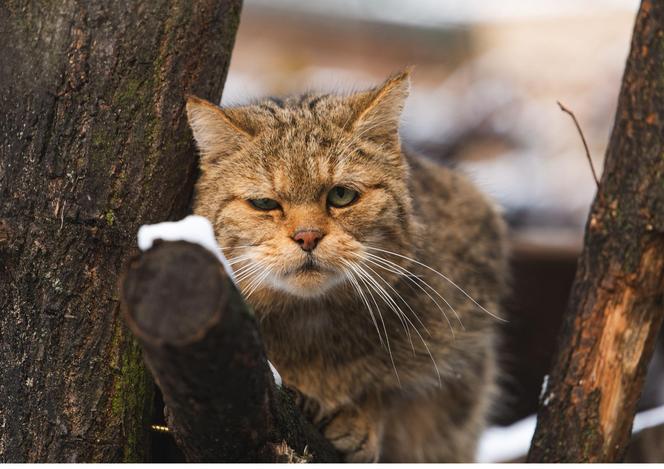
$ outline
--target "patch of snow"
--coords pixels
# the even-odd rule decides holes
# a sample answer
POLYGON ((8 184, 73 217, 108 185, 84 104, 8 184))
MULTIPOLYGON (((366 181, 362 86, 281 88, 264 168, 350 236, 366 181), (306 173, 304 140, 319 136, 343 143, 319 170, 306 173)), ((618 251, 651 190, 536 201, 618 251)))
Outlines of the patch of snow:
POLYGON ((268 359, 268 363, 273 375, 276 385, 280 387, 282 386, 282 379, 278 371, 270 361, 268 359))
POLYGON ((664 424, 664 406, 660 406, 655 408, 644 411, 637 414, 634 419, 632 432, 637 433, 646 429, 664 424))
POLYGON ((526 455, 536 426, 536 416, 532 415, 526 418, 506 427, 491 427, 485 431, 480 440, 476 457, 476 462, 501 462, 513 460, 526 455))
POLYGON ((204 217, 196 215, 190 215, 179 221, 173 222, 166 222, 150 225, 144 225, 139 228, 138 235, 138 246, 141 251, 145 251, 151 248, 156 240, 160 239, 166 241, 185 241, 198 244, 214 254, 222 264, 227 274, 232 281, 235 282, 235 278, 232 270, 216 241, 213 228, 210 222, 204 217))
MULTIPOLYGON (((536 427, 536 415, 532 415, 507 427, 491 427, 485 431, 480 440, 476 457, 476 462, 505 462, 526 456, 536 427)), ((632 433, 635 434, 644 430, 664 424, 664 405, 636 414, 634 419, 632 433)))

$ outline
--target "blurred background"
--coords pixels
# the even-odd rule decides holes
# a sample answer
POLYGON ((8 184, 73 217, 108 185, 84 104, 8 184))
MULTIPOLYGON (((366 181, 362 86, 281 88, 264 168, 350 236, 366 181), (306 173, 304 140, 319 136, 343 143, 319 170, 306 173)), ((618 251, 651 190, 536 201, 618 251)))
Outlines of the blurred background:
MULTIPOLYGON (((502 354, 505 394, 495 416, 495 425, 508 425, 535 412, 543 376, 547 372, 582 242, 586 216, 596 188, 580 137, 570 117, 559 110, 558 100, 575 113, 587 139, 598 175, 609 137, 638 2, 634 0, 559 0, 555 1, 505 0, 496 3, 479 0, 245 0, 240 26, 222 103, 241 103, 261 96, 300 93, 306 90, 349 91, 370 87, 408 65, 414 65, 412 92, 403 115, 402 135, 406 146, 465 173, 499 204, 509 222, 512 242, 513 294, 506 305, 509 315, 502 354)), ((659 365, 655 363, 641 408, 658 406, 663 402, 659 365)), ((633 457, 643 461, 660 457, 641 453, 633 457)))

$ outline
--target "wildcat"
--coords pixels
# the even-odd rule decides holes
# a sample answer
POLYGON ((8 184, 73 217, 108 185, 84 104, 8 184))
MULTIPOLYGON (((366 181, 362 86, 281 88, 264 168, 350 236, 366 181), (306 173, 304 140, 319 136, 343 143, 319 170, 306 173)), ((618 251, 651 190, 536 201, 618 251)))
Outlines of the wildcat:
POLYGON ((221 108, 192 96, 187 101, 188 119, 201 155, 201 175, 196 188, 194 212, 210 219, 223 252, 233 267, 238 285, 257 316, 269 358, 282 375, 285 384, 299 391, 307 414, 349 462, 380 461, 462 462, 473 460, 477 439, 484 427, 496 385, 495 331, 497 312, 506 287, 506 249, 503 223, 491 204, 463 177, 434 163, 402 151, 398 132, 400 116, 410 85, 409 72, 401 72, 373 89, 349 95, 310 94, 282 99, 272 98, 245 106, 221 108))

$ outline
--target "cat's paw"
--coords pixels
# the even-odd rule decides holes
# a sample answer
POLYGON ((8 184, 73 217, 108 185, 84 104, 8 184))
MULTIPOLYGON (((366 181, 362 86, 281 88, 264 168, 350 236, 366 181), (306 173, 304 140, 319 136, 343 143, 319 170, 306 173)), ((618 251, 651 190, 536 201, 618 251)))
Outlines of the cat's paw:
POLYGON ((379 455, 379 442, 378 433, 375 428, 365 415, 360 412, 357 409, 345 408, 336 413, 323 423, 322 428, 324 436, 344 455, 346 462, 377 462, 379 455))
POLYGON ((306 418, 310 422, 316 426, 318 426, 323 418, 321 406, 317 401, 312 398, 307 396, 295 388, 288 386, 287 390, 290 394, 294 404, 306 418))

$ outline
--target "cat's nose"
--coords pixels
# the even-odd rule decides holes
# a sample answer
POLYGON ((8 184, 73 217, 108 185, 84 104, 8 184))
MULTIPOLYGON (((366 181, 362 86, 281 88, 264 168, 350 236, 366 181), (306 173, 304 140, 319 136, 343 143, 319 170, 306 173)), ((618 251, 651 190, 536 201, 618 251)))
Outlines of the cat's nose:
POLYGON ((300 245, 301 249, 308 252, 313 251, 316 247, 323 235, 324 234, 317 230, 300 230, 293 235, 293 240, 300 245))

